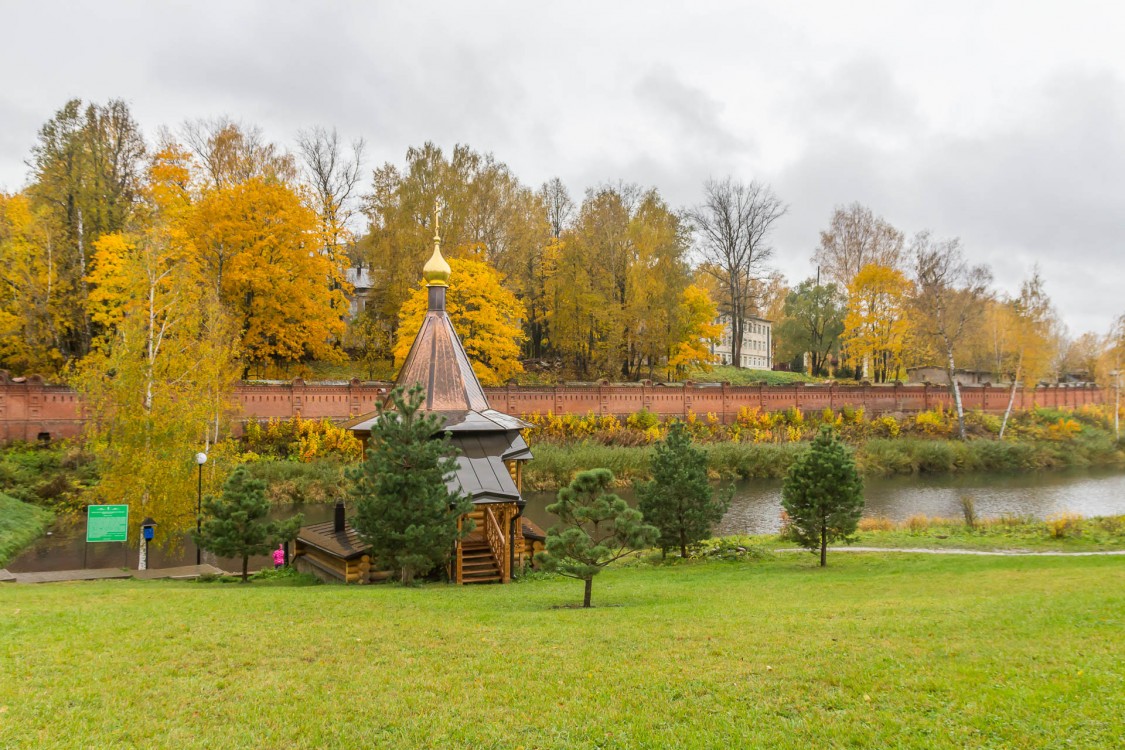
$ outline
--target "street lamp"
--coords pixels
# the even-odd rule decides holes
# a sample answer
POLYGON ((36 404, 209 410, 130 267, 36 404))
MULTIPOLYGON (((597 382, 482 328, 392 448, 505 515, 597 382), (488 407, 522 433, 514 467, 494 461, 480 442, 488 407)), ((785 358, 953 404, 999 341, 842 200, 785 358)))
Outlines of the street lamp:
POLYGON ((199 546, 199 538, 201 531, 201 507, 202 485, 202 469, 208 458, 206 452, 198 452, 195 456, 195 460, 198 466, 198 481, 197 504, 197 533, 196 544, 197 548, 196 561, 197 566, 201 564, 201 550, 199 546))

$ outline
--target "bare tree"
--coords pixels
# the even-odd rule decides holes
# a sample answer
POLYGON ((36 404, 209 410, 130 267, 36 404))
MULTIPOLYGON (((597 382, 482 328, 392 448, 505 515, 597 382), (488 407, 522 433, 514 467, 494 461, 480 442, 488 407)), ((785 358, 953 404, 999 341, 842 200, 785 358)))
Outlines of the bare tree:
POLYGON ((870 209, 856 202, 846 207, 836 206, 828 230, 820 232, 820 245, 815 253, 815 260, 830 281, 836 282, 841 289, 846 289, 863 266, 873 263, 897 269, 903 261, 904 234, 880 217, 875 216, 870 209))
POLYGON ((330 253, 335 257, 341 245, 347 242, 351 235, 350 223, 357 213, 356 188, 360 181, 365 143, 362 138, 354 140, 347 148, 341 141, 335 128, 329 130, 318 125, 310 130, 299 131, 297 141, 307 183, 311 186, 316 204, 315 208, 324 226, 330 253))
POLYGON ((563 231, 569 227, 575 212, 575 205, 561 179, 555 176, 541 186, 539 194, 546 208, 553 238, 559 239, 563 231))
POLYGON ((986 303, 990 298, 991 270, 985 265, 971 266, 965 258, 959 239, 937 240, 924 230, 914 237, 912 250, 915 266, 916 295, 913 301, 917 316, 918 331, 932 341, 944 360, 957 414, 960 439, 966 439, 964 412, 960 388, 956 375, 957 370, 955 353, 967 330, 977 323, 984 314, 986 303))
POLYGON ((761 286, 757 283, 768 273, 767 262, 774 251, 767 241, 775 222, 787 213, 788 208, 767 185, 757 182, 743 183, 728 177, 720 181, 708 180, 704 186, 704 202, 687 212, 697 236, 697 248, 704 270, 715 278, 720 288, 720 307, 731 318, 732 360, 736 367, 741 367, 741 351, 745 319, 754 304, 754 292, 761 286))
POLYGON ((293 182, 298 175, 293 156, 266 139, 258 126, 245 126, 226 117, 201 119, 185 122, 182 128, 185 141, 200 160, 208 177, 214 186, 223 187, 244 182, 252 178, 259 178, 287 183, 293 182))

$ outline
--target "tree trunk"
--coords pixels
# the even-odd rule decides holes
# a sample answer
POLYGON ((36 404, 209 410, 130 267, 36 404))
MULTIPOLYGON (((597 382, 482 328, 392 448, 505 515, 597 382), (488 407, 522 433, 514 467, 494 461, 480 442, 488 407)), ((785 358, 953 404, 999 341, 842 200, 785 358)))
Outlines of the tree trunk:
POLYGON ((827 541, 826 526, 822 525, 821 530, 820 567, 826 567, 826 559, 827 541))
POLYGON ((680 540, 681 558, 686 559, 688 555, 687 552, 687 546, 686 535, 681 529, 680 536, 680 540))
POLYGON ((248 555, 243 555, 242 560, 242 583, 248 583, 248 555))
POLYGON ((592 578, 587 578, 585 581, 583 608, 591 608, 592 584, 592 578))
POLYGON ((1015 394, 1021 372, 1021 364, 1018 363, 1016 369, 1010 389, 1008 404, 1003 418, 1001 427, 999 432, 998 439, 1002 440, 1004 436, 1007 424, 1013 409, 1015 394))
POLYGON ((732 363, 736 368, 741 368, 741 360, 743 317, 744 305, 741 298, 741 283, 736 288, 732 284, 731 327, 732 343, 731 341, 732 363))
POLYGON ((1008 419, 1011 415, 1011 408, 1016 402, 1016 386, 1019 385, 1019 369, 1017 366, 1016 371, 1016 377, 1011 379, 1011 388, 1008 389, 1008 407, 1003 412, 1003 420, 1000 424, 1000 433, 999 440, 1003 440, 1003 431, 1007 430, 1008 426, 1008 419))
POLYGON ((961 440, 966 440, 967 436, 965 426, 963 405, 961 397, 960 386, 956 378, 955 371, 955 363, 951 344, 947 344, 947 353, 948 359, 947 370, 954 399, 954 403, 958 421, 959 436, 961 440))

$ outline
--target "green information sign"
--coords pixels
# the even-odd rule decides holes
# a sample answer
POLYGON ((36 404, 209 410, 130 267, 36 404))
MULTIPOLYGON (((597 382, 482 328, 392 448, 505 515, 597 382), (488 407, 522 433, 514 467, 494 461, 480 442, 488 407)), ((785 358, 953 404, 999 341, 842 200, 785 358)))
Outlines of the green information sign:
POLYGON ((128 528, 128 505, 89 505, 88 509, 87 530, 86 542, 127 542, 128 528))

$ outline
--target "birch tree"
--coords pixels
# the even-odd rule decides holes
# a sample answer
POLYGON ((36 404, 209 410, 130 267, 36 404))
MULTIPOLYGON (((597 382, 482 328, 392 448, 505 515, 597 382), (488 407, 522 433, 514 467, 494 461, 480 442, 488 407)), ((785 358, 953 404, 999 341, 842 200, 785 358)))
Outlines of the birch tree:
POLYGON ((149 515, 158 521, 158 541, 168 543, 195 524, 193 453, 206 446, 216 414, 225 416, 235 372, 231 343, 215 335, 226 327, 210 317, 222 315, 210 289, 200 281, 193 246, 181 226, 191 203, 182 184, 168 184, 160 169, 177 169, 158 157, 146 198, 144 230, 105 235, 97 241, 89 280, 91 317, 105 333, 97 340, 94 351, 81 362, 76 380, 87 407, 86 438, 98 458, 102 474, 96 492, 101 499, 131 504, 136 520, 149 515))
POLYGON ((1006 304, 1010 329, 1007 339, 1010 343, 1003 361, 1004 370, 1011 380, 1008 401, 998 438, 1003 439, 1014 404, 1016 391, 1021 381, 1035 383, 1050 368, 1051 356, 1050 325, 1053 317, 1051 304, 1044 288, 1044 283, 1037 267, 1031 277, 1022 283, 1019 296, 1006 304))
POLYGON ((913 243, 915 293, 913 302, 918 332, 930 340, 934 349, 941 357, 947 373, 958 419, 960 439, 966 439, 964 409, 957 374, 956 354, 963 337, 983 316, 986 304, 990 297, 991 271, 987 266, 970 264, 965 257, 959 239, 938 240, 925 230, 916 236, 913 243))

